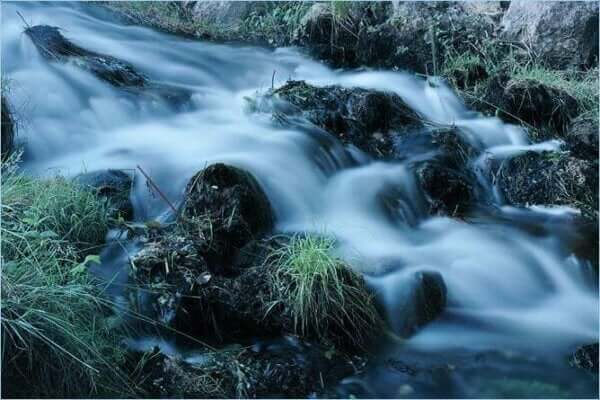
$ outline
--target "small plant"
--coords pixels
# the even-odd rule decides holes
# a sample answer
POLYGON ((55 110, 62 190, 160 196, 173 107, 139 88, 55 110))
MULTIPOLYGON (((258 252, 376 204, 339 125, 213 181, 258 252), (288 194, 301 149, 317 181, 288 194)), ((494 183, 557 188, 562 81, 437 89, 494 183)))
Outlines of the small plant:
POLYGON ((351 269, 345 262, 333 255, 335 240, 325 236, 293 236, 288 244, 273 251, 268 261, 277 266, 274 276, 275 286, 279 292, 280 299, 292 313, 294 328, 298 334, 305 336, 315 335, 322 339, 339 339, 343 342, 361 346, 365 345, 381 326, 381 321, 371 295, 366 288, 362 277, 351 269))

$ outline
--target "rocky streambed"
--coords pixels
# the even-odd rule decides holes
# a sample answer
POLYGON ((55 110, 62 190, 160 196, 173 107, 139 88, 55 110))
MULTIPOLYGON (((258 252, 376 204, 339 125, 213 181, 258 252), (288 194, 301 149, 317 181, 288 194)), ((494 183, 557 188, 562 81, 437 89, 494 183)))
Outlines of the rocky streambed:
MULTIPOLYGON (((597 121, 578 110, 579 102, 567 92, 512 76, 489 76, 486 67, 461 70, 447 79, 398 71, 334 70, 292 48, 269 49, 191 40, 124 23, 104 8, 80 4, 3 4, 3 69, 14 83, 2 106, 2 154, 23 149, 23 173, 40 177, 57 170, 113 204, 113 228, 100 254, 101 263, 90 268, 113 303, 114 326, 128 326, 126 369, 132 372, 145 396, 200 397, 412 397, 451 396, 572 397, 597 395, 597 372, 598 230, 597 121), (486 84, 473 89, 478 101, 456 94, 478 80, 486 84), (13 109, 26 116, 14 142, 13 109), (484 115, 495 103, 494 116, 484 115)), ((336 29, 337 17, 319 3, 306 14, 294 40, 315 55, 344 68, 367 64, 394 69, 428 65, 420 40, 403 52, 381 46, 391 38, 404 37, 417 28, 397 23, 425 10, 396 8, 392 19, 385 3, 347 11, 346 32, 336 29)), ((453 5, 438 22, 447 29, 463 13, 453 5)), ((482 36, 499 16, 490 17, 475 27, 482 36)), ((587 56, 577 66, 598 62, 587 56)))

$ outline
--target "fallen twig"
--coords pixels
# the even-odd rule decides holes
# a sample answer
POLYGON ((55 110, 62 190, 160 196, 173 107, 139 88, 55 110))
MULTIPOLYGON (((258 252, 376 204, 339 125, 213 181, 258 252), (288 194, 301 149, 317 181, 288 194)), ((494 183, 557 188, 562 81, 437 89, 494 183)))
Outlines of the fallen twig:
POLYGON ((140 165, 137 165, 137 167, 144 176, 153 189, 157 190, 156 191, 161 197, 169 206, 173 211, 176 215, 177 211, 174 206, 160 189, 154 182, 150 176, 142 169, 140 165))

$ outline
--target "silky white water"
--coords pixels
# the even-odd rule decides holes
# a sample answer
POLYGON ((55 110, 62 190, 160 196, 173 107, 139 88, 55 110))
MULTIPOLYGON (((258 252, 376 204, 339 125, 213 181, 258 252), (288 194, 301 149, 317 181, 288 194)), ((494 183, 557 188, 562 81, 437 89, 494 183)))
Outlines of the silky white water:
MULTIPOLYGON (((178 201, 189 178, 204 166, 219 161, 246 168, 259 180, 276 213, 278 232, 312 231, 333 234, 339 241, 339 253, 364 273, 371 287, 381 295, 390 321, 396 320, 397 289, 411 273, 422 270, 439 271, 448 288, 448 307, 442 316, 403 344, 421 351, 438 351, 458 347, 473 349, 519 349, 542 354, 563 354, 578 344, 598 341, 598 297, 586 274, 586 266, 568 253, 559 236, 534 236, 516 226, 487 219, 469 223, 456 219, 428 216, 410 162, 377 162, 355 149, 346 149, 336 140, 318 133, 277 127, 267 114, 248 114, 244 97, 269 90, 274 70, 276 87, 290 78, 306 80, 317 85, 337 84, 394 91, 429 122, 458 126, 468 140, 485 151, 481 160, 473 160, 473 166, 484 168, 486 157, 504 158, 526 150, 557 150, 560 142, 529 145, 525 131, 494 118, 484 118, 466 109, 452 91, 435 79, 426 80, 407 73, 366 71, 360 72, 336 72, 292 49, 267 50, 258 48, 211 44, 174 37, 143 28, 111 22, 101 11, 74 4, 33 4, 2 2, 2 73, 10 83, 10 98, 21 124, 18 139, 24 149, 24 170, 35 175, 70 175, 107 168, 132 170, 141 165, 171 200, 178 201), (73 65, 44 61, 25 34, 17 9, 31 25, 46 24, 61 27, 65 36, 84 48, 126 60, 153 80, 190 89, 194 94, 188 109, 175 111, 166 105, 128 95, 73 65), (378 199, 391 188, 400 194, 399 211, 391 216, 378 199)), ((137 174, 134 195, 136 220, 143 221, 168 213, 168 206, 159 198, 151 196, 141 175, 137 174)), ((570 212, 550 212, 540 207, 520 210, 504 205, 498 195, 498 212, 509 218, 533 218, 543 214, 568 224, 570 212)))

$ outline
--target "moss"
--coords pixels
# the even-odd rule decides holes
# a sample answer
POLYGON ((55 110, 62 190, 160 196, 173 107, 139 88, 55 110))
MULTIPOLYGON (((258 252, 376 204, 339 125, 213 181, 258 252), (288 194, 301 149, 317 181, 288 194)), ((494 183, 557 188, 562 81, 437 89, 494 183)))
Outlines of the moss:
POLYGON ((105 318, 108 304, 87 273, 87 268, 99 259, 95 255, 82 256, 103 241, 107 230, 106 217, 106 203, 97 199, 61 178, 38 180, 20 175, 13 161, 2 165, 1 207, 2 217, 2 280, 2 364, 3 394, 8 396, 49 397, 108 395, 125 395, 135 393, 126 375, 117 367, 122 357, 119 344, 120 336, 110 329, 105 318))

